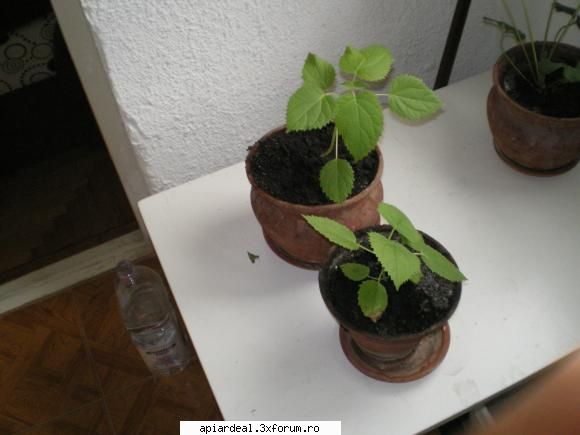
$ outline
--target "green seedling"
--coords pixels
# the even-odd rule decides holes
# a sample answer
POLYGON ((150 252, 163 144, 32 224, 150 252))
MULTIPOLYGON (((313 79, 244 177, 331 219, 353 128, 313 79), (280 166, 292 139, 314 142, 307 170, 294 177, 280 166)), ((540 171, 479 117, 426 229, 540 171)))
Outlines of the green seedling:
POLYGON ((404 283, 410 281, 417 285, 422 280, 421 262, 425 264, 432 272, 451 282, 460 282, 466 279, 462 273, 455 265, 439 252, 425 243, 421 234, 415 228, 407 216, 393 205, 381 203, 378 208, 379 213, 391 225, 392 230, 387 237, 379 233, 372 231, 368 232, 370 248, 359 243, 354 233, 347 227, 331 219, 317 216, 303 216, 306 221, 319 233, 333 243, 343 248, 351 251, 362 250, 372 253, 381 266, 380 274, 375 277, 370 275, 371 269, 369 265, 356 263, 347 263, 340 265, 341 272, 350 280, 360 282, 358 290, 358 303, 364 315, 374 322, 378 321, 388 307, 388 293, 382 282, 386 277, 391 279, 397 292, 404 283), (396 232, 400 241, 392 240, 396 232))
POLYGON ((339 61, 340 72, 347 78, 338 85, 336 71, 331 64, 312 53, 308 54, 302 70, 303 85, 290 97, 287 108, 286 127, 288 132, 302 131, 319 129, 330 123, 334 124, 332 139, 327 150, 322 156, 330 155, 334 151, 334 159, 329 160, 322 168, 320 174, 320 186, 325 195, 332 201, 337 203, 345 201, 351 193, 354 185, 354 172, 349 162, 338 157, 339 138, 341 138, 354 161, 358 162, 369 154, 375 148, 382 133, 384 124, 383 109, 378 97, 387 97, 386 106, 398 116, 411 120, 419 120, 434 114, 441 108, 442 104, 438 97, 419 78, 409 75, 400 75, 392 79, 387 89, 375 92, 369 88, 372 83, 384 80, 390 73, 393 62, 391 52, 379 44, 360 49, 348 46, 339 61))

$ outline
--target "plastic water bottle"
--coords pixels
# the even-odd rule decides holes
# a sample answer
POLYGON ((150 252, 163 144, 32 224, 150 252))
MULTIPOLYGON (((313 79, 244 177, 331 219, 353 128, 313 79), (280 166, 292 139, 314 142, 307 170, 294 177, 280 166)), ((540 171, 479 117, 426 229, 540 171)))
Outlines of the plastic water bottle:
POLYGON ((134 343, 146 364, 153 373, 161 375, 169 375, 183 370, 191 360, 192 352, 178 323, 175 310, 169 299, 168 292, 159 274, 145 266, 134 265, 128 261, 121 261, 116 268, 117 280, 116 290, 122 317, 134 343))

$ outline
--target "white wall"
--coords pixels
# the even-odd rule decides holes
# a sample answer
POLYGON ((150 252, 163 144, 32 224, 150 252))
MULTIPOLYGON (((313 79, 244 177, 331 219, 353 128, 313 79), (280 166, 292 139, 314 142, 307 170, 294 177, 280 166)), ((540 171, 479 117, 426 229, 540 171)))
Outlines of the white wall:
MULTIPOLYGON (((455 0, 170 0, 80 0, 107 73, 128 134, 149 189, 156 192, 195 178, 244 159, 247 147, 268 130, 283 123, 287 98, 299 86, 302 61, 310 50, 336 64, 346 44, 361 46, 379 42, 392 49, 396 62, 396 71, 416 74, 433 84, 453 11, 455 0)), ((502 16, 499 1, 473 0, 452 80, 464 78, 490 68, 498 54, 498 33, 480 23, 483 15, 502 16)), ((534 21, 547 0, 530 0, 534 21)))

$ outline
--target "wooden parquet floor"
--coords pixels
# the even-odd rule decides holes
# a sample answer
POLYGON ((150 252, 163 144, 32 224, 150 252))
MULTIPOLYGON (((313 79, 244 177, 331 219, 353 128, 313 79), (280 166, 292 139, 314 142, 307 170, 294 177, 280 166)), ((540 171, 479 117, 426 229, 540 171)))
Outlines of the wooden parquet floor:
MULTIPOLYGON (((156 377, 151 374, 141 359, 124 328, 116 304, 113 273, 109 272, 55 295, 0 317, 0 434, 61 435, 93 434, 106 435, 130 434, 157 435, 179 434, 179 420, 218 420, 222 418, 206 378, 197 358, 181 373, 168 377, 156 377)), ((148 259, 140 262, 161 272, 160 266, 156 259, 148 259)))

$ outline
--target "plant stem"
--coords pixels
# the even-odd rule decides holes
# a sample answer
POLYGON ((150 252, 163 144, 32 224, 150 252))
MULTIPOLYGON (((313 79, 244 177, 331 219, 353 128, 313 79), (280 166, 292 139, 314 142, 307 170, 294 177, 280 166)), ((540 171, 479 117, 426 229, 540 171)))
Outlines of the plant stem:
POLYGON ((338 147, 339 143, 338 139, 339 137, 338 130, 335 126, 336 133, 335 138, 335 159, 338 159, 338 147))
POLYGON ((538 58, 535 45, 535 39, 533 34, 533 30, 531 24, 525 0, 520 0, 523 8, 530 41, 531 42, 532 52, 534 62, 533 66, 534 66, 536 76, 539 81, 540 75, 539 66, 538 62, 538 58))
POLYGON ((369 249, 362 245, 357 243, 358 247, 363 250, 368 252, 374 255, 374 252, 370 249, 369 249))
POLYGON ((324 152, 321 156, 321 157, 325 157, 331 153, 333 148, 335 145, 335 136, 339 135, 338 134, 338 130, 335 124, 333 131, 333 135, 329 146, 324 152))
MULTIPOLYGON (((519 32, 516 32, 515 35, 519 45, 521 46, 522 50, 527 61, 530 66, 533 74, 535 72, 534 68, 526 48, 525 49, 524 41, 519 34, 519 32)), ((513 15, 506 1, 507 0, 502 0, 503 5, 508 15, 509 20, 512 27, 516 28, 516 23, 513 15)), ((533 80, 537 82, 537 77, 533 77, 533 80)))
POLYGON ((385 271, 382 267, 377 281, 380 283, 380 281, 381 281, 385 271))
POLYGON ((550 11, 546 25, 544 35, 541 51, 541 56, 545 56, 545 46, 547 42, 550 26, 551 28, 551 22, 553 15, 555 7, 555 0, 552 0, 551 5, 550 11))
POLYGON ((395 229, 393 227, 388 237, 388 238, 390 241, 394 233, 395 229))
POLYGON ((549 55, 549 59, 551 59, 555 52, 558 46, 566 34, 569 28, 575 25, 578 15, 580 11, 580 3, 576 9, 574 14, 571 17, 567 24, 561 27, 556 34, 556 39, 554 44, 551 50, 549 55))
POLYGON ((505 39, 505 34, 503 34, 501 39, 500 42, 500 46, 502 53, 503 56, 505 57, 512 67, 516 72, 522 78, 533 88, 537 88, 537 86, 532 83, 523 73, 516 65, 515 63, 507 53, 503 45, 504 37, 505 39))

